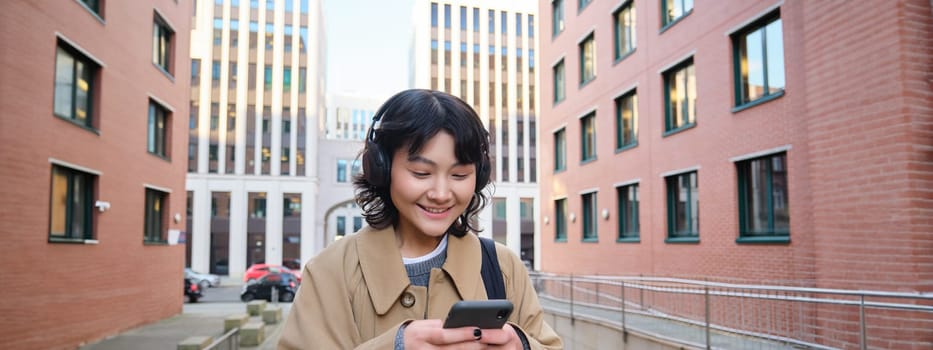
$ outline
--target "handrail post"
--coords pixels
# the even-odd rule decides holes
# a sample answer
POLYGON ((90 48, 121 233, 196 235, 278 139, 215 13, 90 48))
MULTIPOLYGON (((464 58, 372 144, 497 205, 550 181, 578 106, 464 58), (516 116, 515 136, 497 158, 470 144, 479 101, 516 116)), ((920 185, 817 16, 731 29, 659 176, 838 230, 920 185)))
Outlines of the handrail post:
POLYGON ((710 299, 709 286, 705 284, 704 288, 705 294, 705 331, 706 349, 711 349, 710 318, 710 299))
POLYGON ((628 334, 626 326, 625 305, 625 287, 624 280, 620 280, 621 286, 621 301, 620 305, 621 311, 621 320, 623 336, 623 342, 627 343, 627 334, 628 334))
POLYGON ((571 325, 575 324, 574 305, 574 277, 572 272, 570 275, 570 307, 571 325))
POLYGON ((865 296, 863 293, 860 297, 859 309, 860 323, 860 350, 867 350, 867 336, 866 331, 865 308, 865 296))
MULTIPOLYGON (((639 305, 642 311, 645 309, 644 302, 644 289, 645 285, 643 280, 639 280, 640 287, 639 288, 639 305)), ((642 273, 638 276, 643 277, 642 273)))

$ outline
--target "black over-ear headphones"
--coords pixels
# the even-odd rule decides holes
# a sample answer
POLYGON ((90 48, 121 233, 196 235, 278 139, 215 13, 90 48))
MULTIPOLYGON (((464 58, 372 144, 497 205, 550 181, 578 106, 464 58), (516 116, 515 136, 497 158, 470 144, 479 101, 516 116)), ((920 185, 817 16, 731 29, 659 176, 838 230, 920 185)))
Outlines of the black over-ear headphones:
POLYGON ((389 102, 381 107, 374 115, 372 124, 366 136, 366 144, 362 158, 363 174, 370 185, 382 189, 388 186, 388 179, 390 178, 391 164, 391 159, 381 148, 376 141, 376 132, 381 125, 382 118, 388 108, 389 102))

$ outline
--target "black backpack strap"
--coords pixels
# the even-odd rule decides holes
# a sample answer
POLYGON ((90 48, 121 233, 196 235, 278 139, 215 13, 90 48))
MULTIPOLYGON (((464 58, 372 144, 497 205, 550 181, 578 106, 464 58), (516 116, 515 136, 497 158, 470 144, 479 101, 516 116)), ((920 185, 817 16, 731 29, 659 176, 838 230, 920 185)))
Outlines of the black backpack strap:
POLYGON ((506 299, 505 287, 496 251, 495 242, 491 239, 483 237, 479 237, 482 249, 482 260, 481 273, 488 299, 506 299))

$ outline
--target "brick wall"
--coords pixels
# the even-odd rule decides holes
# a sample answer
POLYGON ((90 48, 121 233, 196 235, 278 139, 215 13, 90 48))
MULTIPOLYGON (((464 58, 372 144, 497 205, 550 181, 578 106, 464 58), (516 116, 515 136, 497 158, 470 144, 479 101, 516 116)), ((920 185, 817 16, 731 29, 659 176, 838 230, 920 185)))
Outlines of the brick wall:
POLYGON ((775 2, 720 1, 696 3, 693 12, 662 32, 658 4, 637 0, 637 50, 617 63, 612 58, 612 13, 619 4, 594 1, 579 13, 575 2, 564 2, 565 31, 552 38, 550 1, 540 1, 542 85, 540 149, 541 187, 542 219, 542 269, 552 272, 586 274, 636 274, 676 276, 837 288, 857 288, 906 291, 929 290, 933 271, 930 196, 931 123, 930 112, 931 13, 928 1, 896 1, 865 11, 865 5, 851 2, 785 2, 780 5, 784 44, 785 94, 777 99, 734 113, 731 33, 774 8, 775 2), (735 243, 739 231, 735 164, 731 158, 787 146, 791 243, 759 245, 735 243), (699 244, 667 244, 666 193, 662 174, 682 169, 697 169, 699 185, 699 244), (697 127, 664 137, 663 71, 692 56, 697 80, 697 127), (640 243, 617 243, 616 184, 638 180, 640 195, 640 243), (638 94, 638 146, 615 153, 615 97, 635 87, 638 94), (581 192, 598 189, 598 210, 609 209, 610 217, 598 221, 599 243, 581 242, 581 192), (597 44, 597 79, 579 87, 578 42, 594 30, 597 44), (596 108, 597 161, 580 164, 580 117, 596 108), (568 223, 568 242, 554 242, 554 200, 565 196, 578 221, 568 223), (563 126, 567 132, 567 171, 553 173, 553 132, 563 126), (563 57, 565 63, 567 99, 553 105, 552 64, 563 57))
POLYGON ((0 119, 0 189, 0 243, 0 286, 0 348, 71 348, 181 312, 184 246, 143 245, 145 185, 169 189, 167 229, 184 230, 185 198, 184 188, 189 75, 188 39, 191 5, 189 1, 162 0, 145 2, 105 1, 103 21, 97 19, 77 1, 47 2, 10 1, 0 5, 0 77, 0 104, 5 112, 0 119), (94 234, 99 244, 49 243, 51 159, 98 171, 95 199, 112 203, 109 211, 93 213, 94 234), (94 105, 97 134, 52 114, 57 34, 70 41, 103 63, 94 105), (174 108, 170 121, 169 161, 149 154, 146 149, 147 112, 150 95, 174 108), (173 77, 167 77, 152 62, 152 24, 156 8, 175 30, 174 40, 173 77), (177 212, 183 217, 177 223, 170 218, 177 212))

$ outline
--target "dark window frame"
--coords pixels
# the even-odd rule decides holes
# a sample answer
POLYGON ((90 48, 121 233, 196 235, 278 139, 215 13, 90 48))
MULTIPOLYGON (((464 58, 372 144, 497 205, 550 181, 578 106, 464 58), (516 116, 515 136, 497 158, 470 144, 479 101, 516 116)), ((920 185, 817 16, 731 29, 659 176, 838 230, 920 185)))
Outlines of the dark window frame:
POLYGON ((582 229, 581 240, 583 242, 598 242, 598 221, 599 216, 598 201, 598 193, 594 191, 582 194, 581 195, 581 205, 582 209, 581 222, 582 229))
POLYGON ((96 116, 97 110, 97 96, 100 90, 99 84, 101 67, 99 63, 95 61, 64 40, 59 39, 56 46, 55 69, 55 76, 53 80, 53 115, 73 123, 94 133, 98 133, 97 127, 98 123, 96 116), (58 86, 59 82, 59 59, 63 54, 71 60, 71 74, 68 88, 58 86), (78 107, 79 88, 77 82, 81 78, 85 80, 87 87, 86 95, 85 116, 83 121, 77 117, 78 113, 78 107), (67 115, 57 109, 58 100, 66 96, 69 100, 67 115), (85 73, 82 77, 78 76, 80 71, 85 73))
POLYGON ((566 128, 561 128, 554 132, 554 172, 556 173, 567 169, 567 160, 566 153, 567 155, 566 140, 566 128))
POLYGON ((144 235, 143 239, 144 243, 151 243, 162 244, 167 243, 167 209, 169 193, 151 188, 146 187, 145 192, 144 235))
POLYGON ((581 131, 580 136, 581 144, 580 148, 581 152, 581 164, 590 162, 597 159, 596 122, 596 111, 593 111, 580 118, 580 123, 581 131))
POLYGON ((597 58, 598 54, 596 46, 595 35, 595 31, 590 33, 582 40, 578 43, 579 61, 579 77, 580 79, 579 84, 581 87, 596 79, 597 75, 597 58), (587 72, 585 55, 587 50, 586 46, 589 44, 592 45, 591 62, 590 66, 592 71, 588 76, 587 72))
POLYGON ((672 175, 665 177, 666 196, 667 208, 667 234, 666 243, 699 243, 699 225, 698 172, 695 170, 672 175), (684 208, 679 210, 677 204, 677 198, 681 191, 681 180, 685 177, 688 182, 689 190, 684 193, 686 198, 684 208), (676 226, 677 220, 682 214, 684 216, 683 220, 688 229, 684 230, 678 230, 676 226), (696 217, 691 216, 694 211, 696 213, 696 217))
POLYGON ((616 128, 615 132, 616 136, 615 141, 616 147, 616 153, 627 149, 636 147, 638 144, 638 111, 637 90, 634 89, 614 99, 616 128), (623 104, 628 100, 631 107, 631 125, 628 126, 629 132, 626 132, 625 118, 623 116, 624 109, 623 104))
POLYGON ((640 242, 639 194, 638 190, 639 186, 638 182, 630 184, 616 187, 618 211, 617 215, 618 221, 618 231, 617 242, 640 242))
POLYGON ((107 0, 78 0, 79 4, 87 10, 98 19, 101 23, 105 23, 105 11, 107 0))
POLYGON ((54 163, 51 168, 50 188, 49 223, 48 238, 49 242, 69 242, 81 243, 95 239, 95 205, 97 181, 97 175, 54 163), (64 176, 65 184, 65 202, 63 208, 65 212, 58 215, 64 215, 63 232, 53 232, 56 213, 55 203, 56 199, 56 172, 64 176), (81 226, 76 229, 75 225, 81 226))
POLYGON ((754 158, 746 159, 736 162, 739 228, 737 243, 790 243, 790 237, 789 194, 787 160, 787 152, 780 152, 754 158), (764 196, 767 208, 763 210, 766 217, 767 226, 765 230, 753 230, 750 223, 754 208, 751 204, 751 192, 755 190, 752 184, 752 163, 758 163, 765 168, 765 188, 760 189, 763 193, 758 194, 764 196), (783 230, 776 225, 777 219, 776 208, 780 199, 787 212, 783 230), (776 187, 783 183, 782 196, 775 196, 776 187), (778 157, 782 166, 781 170, 775 170, 774 162, 778 157), (784 174, 779 174, 782 170, 784 174))
POLYGON ((153 33, 152 54, 153 64, 170 77, 174 77, 174 72, 175 66, 172 59, 175 52, 175 31, 160 14, 155 12, 153 22, 153 33))
POLYGON ((661 0, 661 9, 660 13, 661 19, 661 33, 671 27, 685 18, 693 12, 694 4, 694 0, 661 0), (668 1, 679 2, 681 3, 681 9, 685 8, 685 4, 689 1, 690 8, 682 11, 682 12, 679 16, 669 15, 667 13, 674 10, 669 11, 668 6, 668 1))
POLYGON ((564 31, 565 27, 565 20, 563 4, 563 0, 555 0, 551 2, 552 26, 552 38, 555 38, 564 31))
POLYGON ((172 112, 167 108, 151 98, 150 100, 148 111, 147 136, 147 151, 151 154, 158 156, 165 159, 170 159, 171 154, 170 149, 170 144, 172 112), (158 127, 160 121, 162 126, 158 127))
POLYGON ((735 107, 733 113, 774 99, 784 95, 786 86, 785 75, 780 78, 785 84, 775 91, 771 93, 771 69, 772 65, 769 61, 768 48, 769 44, 767 30, 770 26, 779 21, 781 36, 780 40, 781 48, 781 66, 786 66, 784 61, 783 30, 783 23, 778 9, 758 19, 730 35, 732 43, 733 52, 734 102, 735 107), (747 36, 761 32, 761 62, 764 87, 762 94, 754 98, 749 97, 747 63, 748 49, 745 44, 747 36))
POLYGON ((613 46, 614 58, 617 63, 632 54, 637 49, 637 14, 635 10, 635 2, 632 0, 623 4, 613 12, 613 46), (621 46, 623 35, 625 31, 624 21, 620 21, 620 14, 628 13, 630 18, 631 28, 628 32, 629 35, 624 42, 630 46, 625 52, 621 46))
POLYGON ((554 200, 555 208, 555 242, 567 242, 567 214, 568 216, 567 198, 562 198, 554 200))
POLYGON ((553 102, 555 105, 565 100, 566 98, 566 71, 565 62, 562 57, 552 68, 553 78, 553 102), (557 79, 559 75, 560 79, 557 79))
POLYGON ((696 78, 694 61, 692 56, 663 72, 664 100, 664 109, 665 127, 663 136, 667 136, 696 126, 696 78), (673 84, 679 72, 686 71, 684 84, 686 101, 678 101, 684 105, 680 106, 682 110, 686 111, 686 116, 677 116, 676 121, 673 115, 671 98, 672 90, 676 84, 673 84), (694 92, 694 96, 689 96, 690 88, 692 82, 694 92))

